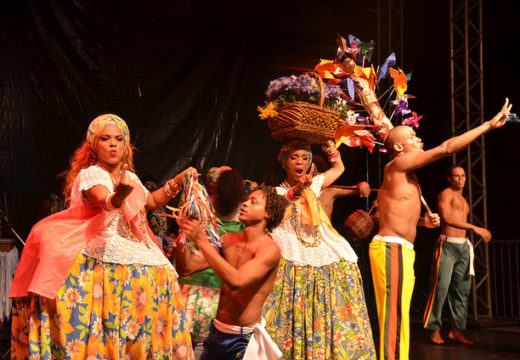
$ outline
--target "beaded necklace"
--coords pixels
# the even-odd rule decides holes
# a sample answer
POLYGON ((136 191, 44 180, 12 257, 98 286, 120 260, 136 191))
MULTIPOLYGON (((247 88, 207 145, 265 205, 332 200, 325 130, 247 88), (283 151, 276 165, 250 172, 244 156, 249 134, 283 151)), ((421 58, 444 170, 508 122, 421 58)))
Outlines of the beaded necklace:
MULTIPOLYGON (((320 244, 321 240, 319 229, 319 225, 312 225, 313 229, 311 237, 314 238, 312 242, 305 241, 301 235, 302 227, 302 217, 301 210, 299 211, 298 201, 291 204, 291 214, 289 220, 291 224, 295 231, 296 236, 299 242, 306 247, 316 247, 320 244)), ((285 181, 279 186, 287 190, 291 188, 291 187, 287 180, 283 180, 285 181)))

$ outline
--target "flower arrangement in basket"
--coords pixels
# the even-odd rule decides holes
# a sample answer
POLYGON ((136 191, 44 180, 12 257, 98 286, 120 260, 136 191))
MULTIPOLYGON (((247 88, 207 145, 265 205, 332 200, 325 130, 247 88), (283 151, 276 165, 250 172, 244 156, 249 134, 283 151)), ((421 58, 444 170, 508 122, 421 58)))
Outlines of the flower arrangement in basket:
POLYGON ((421 117, 408 108, 408 99, 415 97, 405 94, 411 74, 406 74, 400 69, 391 68, 396 65, 395 53, 391 54, 377 71, 370 62, 374 45, 373 41, 365 43, 352 35, 348 36, 348 46, 346 40, 338 34, 338 49, 334 60, 321 60, 312 73, 306 73, 298 77, 294 76, 279 78, 271 82, 266 93, 266 106, 258 108, 261 119, 266 119, 272 137, 278 140, 294 137, 303 138, 311 143, 323 143, 329 139, 335 139, 337 147, 342 143, 351 146, 366 146, 371 152, 376 144, 382 144, 375 138, 376 134, 383 142, 389 130, 394 127, 393 122, 418 127, 421 117), (392 86, 379 97, 375 93, 381 81, 389 76, 394 80, 392 86), (383 108, 378 101, 383 97, 386 101, 383 108), (384 109, 386 106, 391 115, 387 116, 384 109))
POLYGON ((266 92, 266 106, 258 108, 261 119, 266 119, 273 138, 280 140, 292 137, 303 138, 311 143, 323 143, 332 138, 340 125, 340 119, 346 117, 350 108, 347 102, 343 97, 343 92, 338 85, 325 85, 319 75, 313 71, 297 76, 282 77, 271 81, 266 92))

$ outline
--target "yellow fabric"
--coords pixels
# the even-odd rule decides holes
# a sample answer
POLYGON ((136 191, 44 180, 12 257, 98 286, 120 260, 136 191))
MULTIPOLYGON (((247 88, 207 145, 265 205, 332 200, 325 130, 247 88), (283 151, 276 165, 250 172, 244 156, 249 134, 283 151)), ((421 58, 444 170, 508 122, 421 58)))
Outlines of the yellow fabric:
POLYGON ((109 359, 113 360, 134 359, 148 359, 193 360, 194 356, 184 310, 184 304, 178 284, 176 272, 168 266, 154 266, 134 264, 117 264, 105 263, 79 253, 70 269, 69 275, 58 292, 56 299, 51 300, 31 293, 28 297, 17 298, 13 304, 11 354, 13 359, 109 359))
MULTIPOLYGON (((302 224, 308 224, 316 226, 322 223, 336 236, 341 236, 334 228, 331 223, 329 218, 320 205, 317 199, 315 193, 310 189, 308 188, 303 190, 302 197, 293 203, 293 206, 301 207, 302 211, 302 218, 301 220, 302 224)), ((286 220, 291 216, 292 206, 288 206, 286 210, 282 222, 286 220)))

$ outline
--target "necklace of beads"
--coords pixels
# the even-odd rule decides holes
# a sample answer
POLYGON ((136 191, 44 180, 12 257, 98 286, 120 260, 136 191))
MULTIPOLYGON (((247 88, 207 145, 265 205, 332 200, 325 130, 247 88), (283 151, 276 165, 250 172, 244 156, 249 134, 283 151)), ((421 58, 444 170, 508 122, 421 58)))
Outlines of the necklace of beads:
MULTIPOLYGON (((298 205, 295 201, 291 206, 291 214, 289 220, 291 224, 295 231, 296 236, 299 242, 306 247, 317 247, 321 242, 320 238, 319 225, 312 225, 313 229, 311 237, 314 238, 312 242, 305 241, 301 234, 302 228, 302 222, 301 217, 302 219, 301 211, 298 211, 298 205)), ((281 184, 281 187, 287 190, 291 187, 287 180, 283 180, 285 181, 281 184)))

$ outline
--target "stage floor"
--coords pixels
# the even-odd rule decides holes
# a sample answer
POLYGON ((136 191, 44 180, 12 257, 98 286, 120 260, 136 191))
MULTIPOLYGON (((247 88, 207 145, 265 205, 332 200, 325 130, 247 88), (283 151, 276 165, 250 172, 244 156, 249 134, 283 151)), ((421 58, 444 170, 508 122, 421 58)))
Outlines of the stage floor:
POLYGON ((466 337, 476 343, 472 345, 464 345, 453 341, 448 338, 449 329, 443 330, 441 333, 446 343, 439 345, 432 344, 429 338, 429 332, 423 329, 421 323, 412 323, 411 328, 411 337, 410 360, 443 360, 447 359, 468 360, 507 359, 520 359, 520 324, 495 327, 477 327, 469 326, 465 333, 466 337))
MULTIPOLYGON (((497 327, 469 327, 465 333, 469 339, 475 341, 475 345, 464 345, 450 341, 447 337, 448 331, 443 331, 442 334, 445 339, 446 343, 442 345, 435 345, 430 342, 429 337, 429 332, 423 329, 419 322, 412 322, 411 327, 411 337, 410 360, 445 360, 449 359, 464 360, 513 359, 520 359, 520 324, 497 327)), ((4 328, 0 333, 0 359, 8 359, 9 357, 2 358, 9 349, 9 330, 4 328)))

